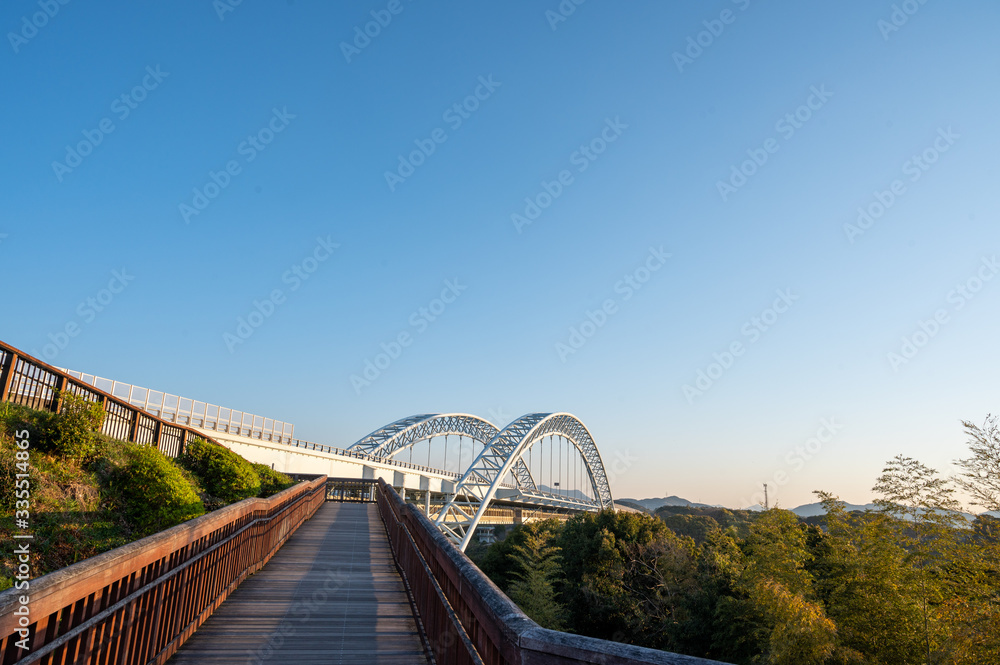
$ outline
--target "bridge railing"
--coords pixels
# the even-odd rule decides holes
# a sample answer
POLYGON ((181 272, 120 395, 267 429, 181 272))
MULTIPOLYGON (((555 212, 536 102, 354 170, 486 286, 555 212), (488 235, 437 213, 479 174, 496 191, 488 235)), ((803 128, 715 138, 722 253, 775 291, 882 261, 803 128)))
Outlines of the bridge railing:
POLYGON ((201 401, 64 368, 66 373, 86 384, 99 389, 168 422, 274 442, 286 442, 294 439, 294 425, 273 419, 201 401))
POLYGON ((403 502, 393 488, 380 479, 377 501, 399 569, 411 590, 416 610, 437 662, 443 665, 494 665, 530 663, 537 665, 578 665, 598 663, 605 665, 723 665, 718 662, 544 629, 529 618, 414 506, 403 502))
POLYGON ((33 580, 27 590, 9 589, 0 594, 0 661, 2 665, 44 663, 104 665, 109 664, 164 664, 171 656, 246 577, 261 568, 306 519, 312 516, 325 500, 326 476, 299 484, 267 499, 248 499, 33 580), (21 650, 16 643, 27 636, 30 651, 21 650), (26 605, 20 602, 21 595, 29 597, 26 605))
POLYGON ((381 457, 356 450, 342 448, 296 439, 282 441, 286 445, 341 456, 393 466, 455 478, 460 478, 462 473, 439 469, 433 467, 405 462, 387 457, 381 457))
POLYGON ((60 412, 62 404, 61 394, 65 391, 102 404, 106 414, 101 433, 114 438, 154 446, 167 456, 176 457, 183 453, 188 441, 196 437, 209 438, 193 429, 163 420, 126 401, 93 386, 0 341, 0 402, 10 402, 38 410, 60 412))

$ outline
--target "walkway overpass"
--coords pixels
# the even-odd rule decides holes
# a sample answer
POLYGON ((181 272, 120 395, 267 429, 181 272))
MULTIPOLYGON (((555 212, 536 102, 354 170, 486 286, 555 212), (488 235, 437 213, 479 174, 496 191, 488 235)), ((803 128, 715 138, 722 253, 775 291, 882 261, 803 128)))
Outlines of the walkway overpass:
MULTIPOLYGON (((425 513, 464 551, 479 525, 503 524, 614 507, 605 467, 593 438, 585 425, 569 413, 531 413, 501 428, 475 415, 458 413, 414 415, 379 428, 345 449, 296 439, 293 424, 76 371, 61 370, 71 378, 70 387, 102 390, 139 412, 200 433, 205 438, 227 446, 248 459, 286 473, 362 479, 384 479, 408 500, 422 504, 425 513)), ((14 384, 15 392, 31 392, 29 385, 14 384)))
MULTIPOLYGON (((583 424, 569 414, 528 414, 501 429, 468 414, 420 415, 392 423, 342 451, 277 441, 272 452, 323 458, 326 464, 355 465, 363 476, 336 480, 333 492, 325 474, 266 499, 248 499, 30 581, 30 587, 0 592, 0 665, 67 664, 260 663, 383 663, 500 664, 712 665, 709 661, 542 629, 526 616, 462 553, 478 524, 505 505, 560 511, 594 510, 614 506, 597 448, 583 424), (424 441, 433 462, 433 438, 470 437, 475 454, 456 471, 394 459, 424 441), (405 493, 408 483, 426 484, 424 509, 406 501, 383 476, 391 475, 405 493), (560 479, 560 489, 543 485, 546 452, 549 477, 560 479), (431 479, 438 483, 439 501, 431 502, 431 479)), ((181 454, 190 439, 204 433, 190 426, 166 420, 0 342, 0 400, 58 412, 66 391, 103 404, 107 415, 101 430, 110 436, 156 447, 171 457, 181 454)))
POLYGON ((527 511, 530 518, 562 515, 614 507, 608 477, 595 442, 583 423, 569 413, 529 413, 501 429, 486 420, 467 413, 413 415, 378 429, 345 449, 297 440, 267 441, 205 429, 199 430, 254 462, 264 463, 286 473, 303 474, 324 473, 334 477, 384 480, 408 499, 422 504, 425 514, 464 551, 479 524, 509 523, 527 511), (429 464, 413 464, 414 449, 420 446, 419 460, 425 453, 429 464), (507 513, 496 511, 495 506, 510 509, 507 513))

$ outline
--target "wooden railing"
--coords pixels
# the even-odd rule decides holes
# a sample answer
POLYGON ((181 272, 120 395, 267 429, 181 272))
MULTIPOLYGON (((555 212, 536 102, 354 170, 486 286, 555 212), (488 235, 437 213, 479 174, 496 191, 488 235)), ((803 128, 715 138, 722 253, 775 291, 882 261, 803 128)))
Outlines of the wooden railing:
POLYGON ((172 423, 152 415, 122 399, 94 387, 5 343, 0 342, 0 402, 9 402, 40 410, 45 410, 58 413, 62 405, 61 394, 65 391, 102 404, 106 414, 101 432, 113 438, 154 446, 169 457, 177 457, 183 452, 188 441, 196 437, 212 441, 209 437, 191 428, 172 423))
POLYGON ((416 611, 426 633, 428 647, 432 650, 439 665, 498 665, 530 663, 536 665, 577 665, 599 663, 606 665, 723 665, 718 662, 544 629, 529 618, 505 595, 413 505, 404 503, 392 487, 380 479, 377 501, 398 567, 412 593, 416 611))
POLYGON ((247 499, 159 533, 35 579, 24 590, 10 589, 0 594, 0 661, 3 665, 56 664, 163 664, 247 576, 260 569, 305 520, 312 516, 325 500, 326 476, 297 485, 267 499, 247 499), (17 642, 27 636, 30 651, 19 649, 17 642), (28 619, 21 622, 25 605, 28 619))

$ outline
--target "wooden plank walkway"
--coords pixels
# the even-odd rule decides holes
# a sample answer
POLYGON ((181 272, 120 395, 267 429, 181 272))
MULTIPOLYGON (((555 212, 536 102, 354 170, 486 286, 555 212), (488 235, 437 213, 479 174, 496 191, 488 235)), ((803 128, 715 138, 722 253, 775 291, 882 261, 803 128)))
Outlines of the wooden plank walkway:
POLYGON ((307 665, 317 663, 420 665, 427 663, 410 605, 375 504, 341 503, 328 502, 290 538, 265 567, 246 580, 210 617, 168 663, 172 664, 307 665))

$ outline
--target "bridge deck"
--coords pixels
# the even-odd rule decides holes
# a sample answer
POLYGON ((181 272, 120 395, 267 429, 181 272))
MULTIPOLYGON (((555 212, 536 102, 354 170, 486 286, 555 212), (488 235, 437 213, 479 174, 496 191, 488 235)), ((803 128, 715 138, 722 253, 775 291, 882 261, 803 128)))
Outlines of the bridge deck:
POLYGON ((402 581, 395 567, 385 532, 375 504, 327 503, 297 531, 264 568, 243 583, 197 631, 169 662, 173 665, 202 664, 307 665, 313 663, 418 664, 427 661, 402 581))

